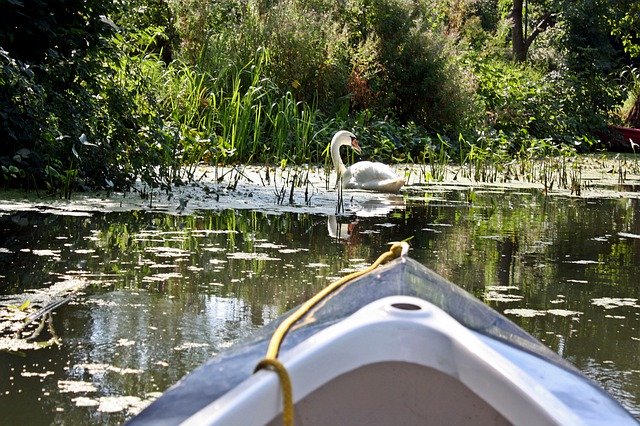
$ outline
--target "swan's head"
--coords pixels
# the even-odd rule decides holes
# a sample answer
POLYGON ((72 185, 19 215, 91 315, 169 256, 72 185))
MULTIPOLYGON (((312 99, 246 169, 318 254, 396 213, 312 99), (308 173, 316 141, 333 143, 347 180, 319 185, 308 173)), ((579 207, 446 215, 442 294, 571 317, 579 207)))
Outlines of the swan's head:
POLYGON ((362 152, 361 148, 358 143, 356 136, 352 133, 346 130, 342 130, 337 132, 334 136, 332 140, 331 146, 349 146, 354 149, 357 153, 361 154, 362 152))

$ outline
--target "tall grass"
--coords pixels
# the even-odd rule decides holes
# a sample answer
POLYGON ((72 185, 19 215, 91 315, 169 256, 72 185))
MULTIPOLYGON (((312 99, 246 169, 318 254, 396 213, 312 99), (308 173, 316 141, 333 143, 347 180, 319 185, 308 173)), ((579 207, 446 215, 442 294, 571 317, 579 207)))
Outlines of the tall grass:
POLYGON ((162 105, 167 120, 175 126, 183 143, 180 152, 182 161, 187 165, 204 160, 217 165, 226 165, 244 163, 271 163, 286 159, 299 164, 320 158, 319 144, 314 139, 317 116, 315 107, 297 101, 291 91, 283 92, 264 75, 264 68, 270 59, 267 49, 259 49, 254 58, 242 68, 220 70, 216 76, 180 63, 171 64, 158 78, 162 80, 162 105))

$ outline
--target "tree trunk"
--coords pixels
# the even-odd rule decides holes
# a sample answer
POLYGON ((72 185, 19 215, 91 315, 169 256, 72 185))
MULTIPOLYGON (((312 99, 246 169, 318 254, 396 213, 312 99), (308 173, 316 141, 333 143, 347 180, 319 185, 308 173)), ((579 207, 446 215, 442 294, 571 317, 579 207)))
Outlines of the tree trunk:
POLYGON ((512 45, 513 59, 517 62, 524 62, 526 59, 528 47, 524 38, 523 27, 523 0, 514 0, 514 2, 511 17, 513 25, 512 34, 512 45))
POLYGON ((550 11, 545 12, 535 26, 529 35, 525 36, 524 28, 527 23, 523 21, 523 10, 524 0, 514 0, 513 7, 510 17, 512 21, 512 49, 514 62, 522 62, 526 61, 528 51, 531 45, 540 33, 553 24, 553 17, 550 11))

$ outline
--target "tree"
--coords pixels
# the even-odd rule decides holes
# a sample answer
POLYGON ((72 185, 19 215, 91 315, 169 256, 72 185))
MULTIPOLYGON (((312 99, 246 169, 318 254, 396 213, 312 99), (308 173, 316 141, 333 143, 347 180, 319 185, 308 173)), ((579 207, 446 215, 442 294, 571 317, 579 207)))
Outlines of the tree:
POLYGON ((133 50, 125 46, 126 39, 108 15, 124 3, 111 0, 34 0, 29 2, 14 0, 0 0, 2 11, 0 15, 0 184, 7 186, 37 187, 68 197, 75 188, 108 187, 126 189, 143 173, 152 180, 158 175, 154 166, 168 158, 172 161, 175 157, 161 156, 167 137, 155 106, 153 94, 146 89, 145 78, 136 66, 138 58, 125 56, 133 50))
POLYGON ((553 24, 552 13, 548 10, 543 10, 541 14, 536 18, 536 22, 530 34, 528 34, 528 2, 525 0, 514 0, 512 10, 510 15, 512 23, 512 43, 513 59, 517 62, 522 62, 526 61, 529 48, 535 39, 547 28, 553 24))

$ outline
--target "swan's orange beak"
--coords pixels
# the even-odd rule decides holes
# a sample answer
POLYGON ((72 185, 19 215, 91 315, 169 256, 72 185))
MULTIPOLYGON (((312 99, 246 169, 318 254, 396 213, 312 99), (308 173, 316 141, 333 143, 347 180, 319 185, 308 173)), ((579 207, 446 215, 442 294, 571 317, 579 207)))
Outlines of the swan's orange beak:
POLYGON ((351 138, 351 146, 358 154, 362 154, 362 152, 361 147, 360 147, 356 138, 351 138))

